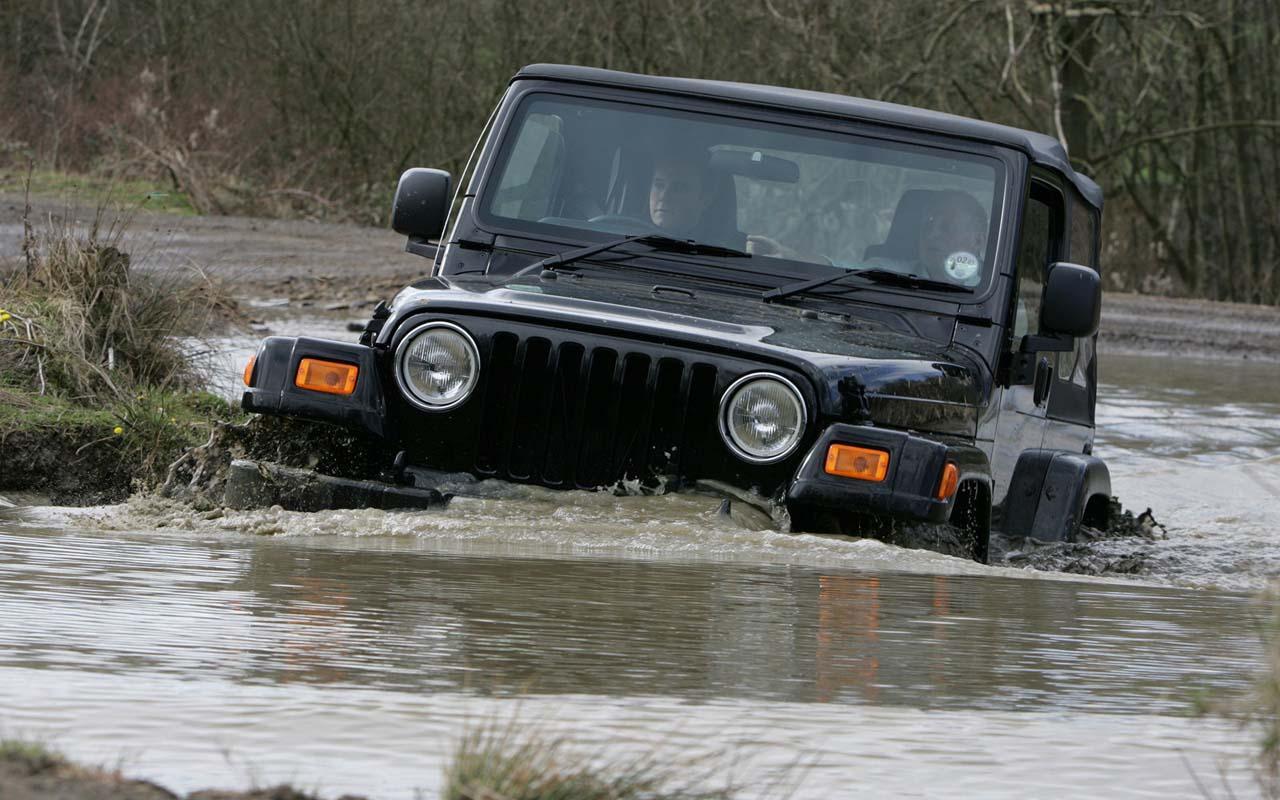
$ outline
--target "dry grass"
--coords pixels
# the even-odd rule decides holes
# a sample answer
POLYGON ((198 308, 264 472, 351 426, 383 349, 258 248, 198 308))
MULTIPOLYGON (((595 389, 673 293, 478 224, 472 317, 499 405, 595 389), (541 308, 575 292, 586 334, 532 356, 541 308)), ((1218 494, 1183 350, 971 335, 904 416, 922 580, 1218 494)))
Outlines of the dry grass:
MULTIPOLYGON (((1224 699, 1205 694, 1195 697, 1192 708, 1198 715, 1208 715, 1231 721, 1253 734, 1256 747, 1250 758, 1254 780, 1251 790, 1256 790, 1257 796, 1280 800, 1280 582, 1275 582, 1258 596, 1257 601, 1262 608, 1259 633, 1263 648, 1263 664, 1254 681, 1252 688, 1240 698, 1224 699)), ((1210 798, 1217 796, 1209 789, 1213 781, 1206 782, 1193 772, 1203 797, 1210 798)), ((1235 797, 1224 773, 1221 780, 1224 797, 1235 797)))
POLYGON ((181 391, 202 386, 204 377, 177 337, 201 335, 226 311, 226 293, 197 269, 137 270, 122 241, 129 219, 127 213, 109 217, 102 206, 87 230, 77 230, 72 223, 49 220, 39 230, 27 223, 23 262, 0 282, 0 369, 8 386, 92 401, 118 401, 135 395, 141 390, 181 391))
POLYGON ((444 800, 729 800, 736 795, 734 788, 707 789, 715 775, 717 764, 706 758, 673 763, 652 753, 628 759, 575 750, 566 739, 518 728, 515 722, 500 725, 489 724, 467 733, 460 742, 445 775, 444 800))
POLYGON ((1258 784, 1266 798, 1280 798, 1280 585, 1274 584, 1260 596, 1266 610, 1262 634, 1264 649, 1265 667, 1256 680, 1252 696, 1237 710, 1240 717, 1257 732, 1258 749, 1255 760, 1258 784))

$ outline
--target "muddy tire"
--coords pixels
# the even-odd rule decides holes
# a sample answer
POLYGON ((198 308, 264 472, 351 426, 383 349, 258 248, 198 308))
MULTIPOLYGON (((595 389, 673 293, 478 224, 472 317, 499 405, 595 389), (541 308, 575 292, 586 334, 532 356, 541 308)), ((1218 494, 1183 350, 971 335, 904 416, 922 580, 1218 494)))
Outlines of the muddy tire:
POLYGON ((878 538, 889 543, 906 548, 928 550, 946 555, 970 559, 985 563, 987 554, 987 542, 974 530, 950 524, 915 524, 903 523, 895 526, 889 534, 878 538))

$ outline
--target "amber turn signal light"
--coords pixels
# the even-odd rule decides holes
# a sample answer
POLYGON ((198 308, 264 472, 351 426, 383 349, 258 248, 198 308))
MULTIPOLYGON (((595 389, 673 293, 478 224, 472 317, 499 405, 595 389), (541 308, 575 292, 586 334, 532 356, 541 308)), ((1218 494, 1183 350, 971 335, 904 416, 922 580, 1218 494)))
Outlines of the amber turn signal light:
POLYGON ((246 387, 251 387, 252 385, 251 381, 255 364, 256 364, 256 355, 250 357, 243 371, 243 382, 246 387))
POLYGON ((829 447, 825 463, 825 473, 844 477, 874 482, 882 482, 887 474, 890 457, 887 451, 842 444, 833 444, 829 447))
POLYGON ((355 389, 359 368, 353 365, 308 358, 303 358, 300 363, 294 382, 297 387, 314 391, 340 395, 351 395, 355 389))
POLYGON ((957 466, 953 462, 948 462, 944 467, 938 488, 935 496, 937 500, 945 501, 950 499, 955 493, 958 487, 959 475, 957 466))

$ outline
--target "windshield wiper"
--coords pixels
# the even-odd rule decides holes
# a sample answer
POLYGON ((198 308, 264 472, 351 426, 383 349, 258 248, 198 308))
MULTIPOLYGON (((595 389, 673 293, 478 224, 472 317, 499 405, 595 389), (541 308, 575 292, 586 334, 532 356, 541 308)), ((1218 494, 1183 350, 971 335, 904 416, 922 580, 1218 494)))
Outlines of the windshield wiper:
POLYGON ((854 276, 868 281, 872 283, 949 292, 972 292, 971 288, 948 282, 877 268, 852 270, 835 275, 785 285, 765 292, 760 299, 766 302, 774 301, 854 276))
POLYGON ((601 244, 570 250, 544 258, 517 271, 510 277, 515 278, 537 271, 555 269, 632 242, 648 245, 656 250, 694 255, 702 255, 728 257, 751 257, 750 253, 740 250, 657 234, 642 234, 629 236, 601 244))

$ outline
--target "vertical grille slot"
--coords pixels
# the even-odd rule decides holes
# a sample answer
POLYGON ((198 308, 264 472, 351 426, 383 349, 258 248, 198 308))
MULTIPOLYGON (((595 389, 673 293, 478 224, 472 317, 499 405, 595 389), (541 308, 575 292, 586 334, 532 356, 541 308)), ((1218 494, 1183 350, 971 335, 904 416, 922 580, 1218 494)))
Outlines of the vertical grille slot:
POLYGON ((690 370, 690 378, 686 400, 682 410, 685 415, 684 433, 681 439, 679 469, 681 473, 698 473, 705 453, 708 434, 716 430, 717 399, 715 395, 717 368, 707 364, 694 364, 690 370))
POLYGON ((506 472, 510 477, 521 480, 531 480, 545 445, 546 427, 542 422, 547 417, 550 400, 546 388, 548 361, 552 351, 550 340, 540 337, 532 337, 522 344, 523 356, 520 360, 519 379, 510 393, 511 408, 505 421, 507 425, 506 437, 509 460, 506 472))
POLYGON ((583 358, 585 349, 579 344, 571 342, 561 344, 557 350, 557 363, 551 375, 551 400, 546 421, 547 440, 542 470, 543 481, 552 486, 561 486, 574 477, 570 455, 577 452, 580 428, 575 422, 581 412, 582 382, 581 378, 586 372, 583 358))
POLYGON ((612 467, 613 474, 623 477, 638 477, 647 475, 648 442, 653 404, 653 361, 647 354, 631 353, 626 356, 619 393, 620 398, 615 434, 612 467))
POLYGON ((509 396, 514 387, 518 337, 510 333, 498 333, 492 337, 489 356, 484 362, 484 372, 487 377, 484 401, 484 411, 478 433, 476 468, 480 473, 492 475, 498 473, 503 461, 502 434, 506 427, 503 423, 507 418, 512 406, 509 396))
POLYGON ((614 372, 618 362, 618 352, 608 348, 595 348, 591 352, 586 373, 584 407, 579 417, 581 428, 581 442, 577 457, 577 471, 573 481, 580 488, 595 488, 608 482, 610 447, 613 432, 610 428, 613 405, 617 399, 614 372))
POLYGON ((673 358, 663 358, 658 361, 657 372, 652 391, 652 415, 648 462, 660 472, 666 474, 678 474, 679 449, 684 423, 684 407, 681 389, 685 372, 683 362, 673 358))

